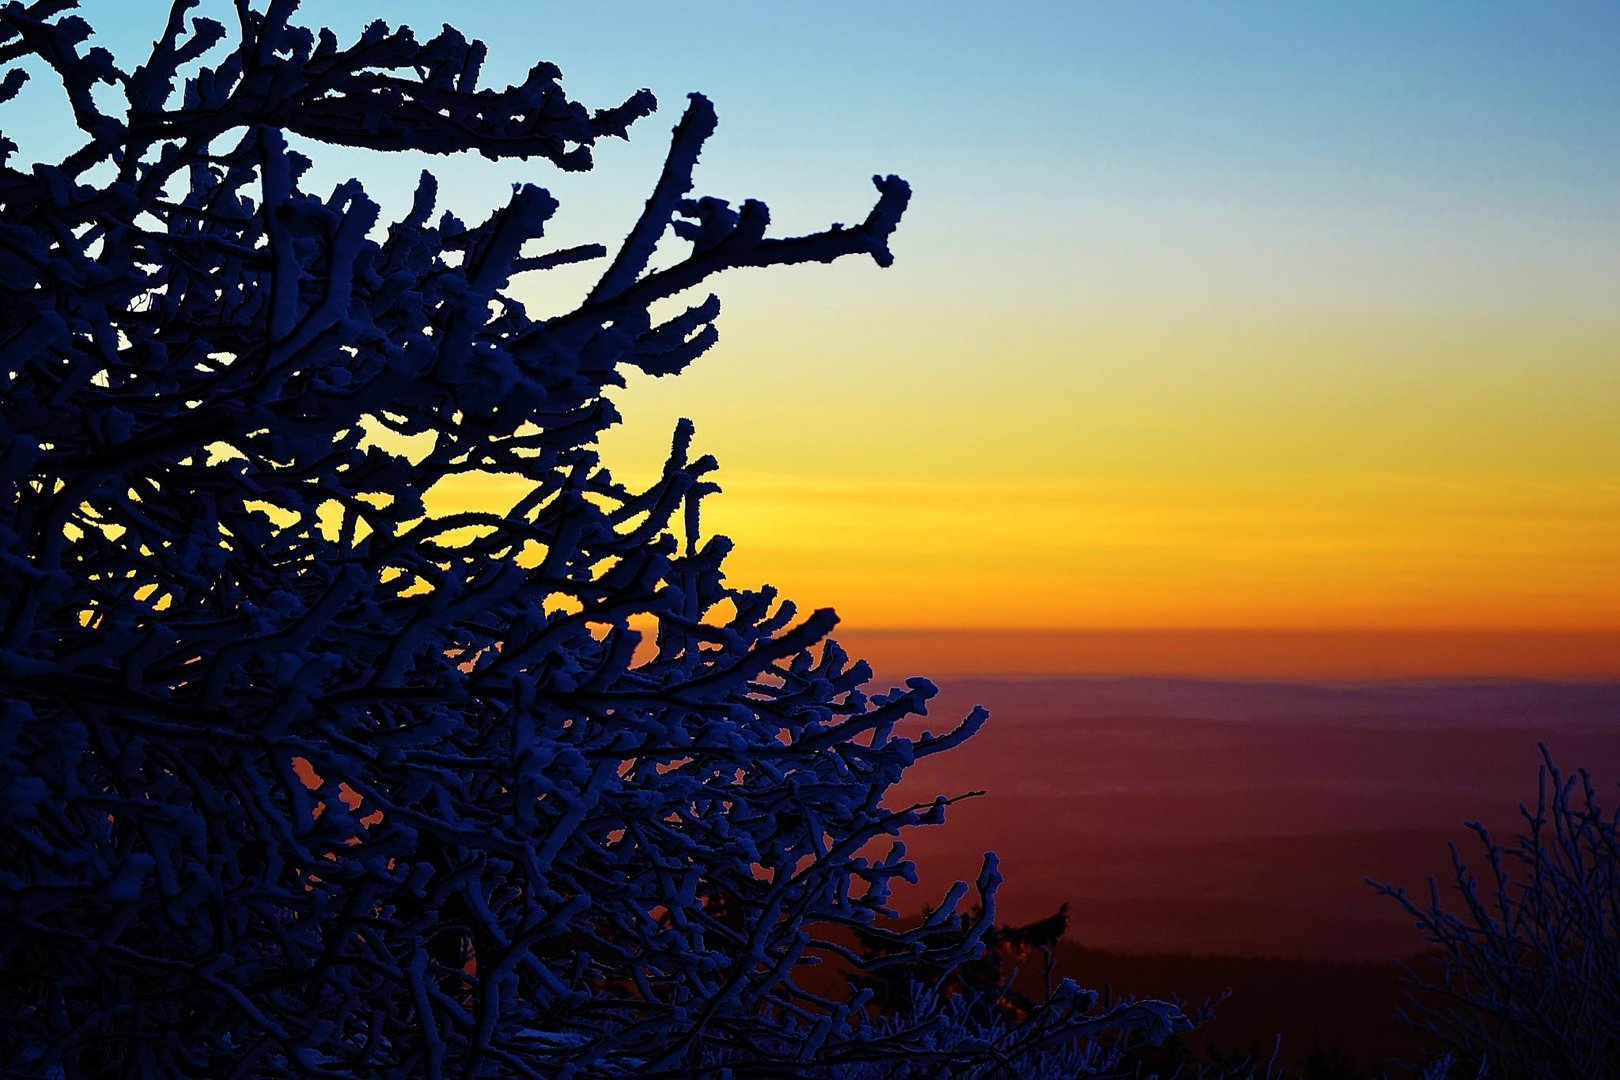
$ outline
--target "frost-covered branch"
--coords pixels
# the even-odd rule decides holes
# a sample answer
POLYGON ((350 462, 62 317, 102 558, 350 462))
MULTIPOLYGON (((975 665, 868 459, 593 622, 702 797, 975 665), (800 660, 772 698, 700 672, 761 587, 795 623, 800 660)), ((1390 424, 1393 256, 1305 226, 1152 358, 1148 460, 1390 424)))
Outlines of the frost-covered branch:
MULTIPOLYGON (((699 502, 718 490, 682 423, 661 478, 638 492, 613 481, 594 451, 624 367, 673 374, 716 341, 714 297, 659 323, 648 308, 725 270, 868 254, 883 265, 909 189, 890 176, 862 225, 769 239, 764 205, 688 198, 713 109, 695 95, 646 212, 587 299, 567 315, 536 320, 510 292, 513 276, 607 255, 602 244, 525 257, 558 208, 546 190, 527 184, 480 224, 437 210, 437 182, 424 172, 409 214, 378 232, 382 211, 357 180, 316 196, 287 133, 344 146, 540 159, 571 171, 655 106, 646 90, 595 112, 567 98, 548 63, 504 91, 478 85, 484 48, 448 28, 428 41, 376 22, 352 44, 292 24, 293 0, 238 1, 236 27, 188 15, 196 0, 177 0, 145 63, 126 71, 57 0, 0 8, 0 64, 39 58, 57 75, 87 141, 63 161, 14 166, 17 146, 0 141, 0 989, 0 1060, 9 1071, 65 1070, 69 1075, 582 1076, 723 1061, 738 1069, 802 1067, 902 1049, 914 1036, 864 1023, 864 998, 820 999, 798 985, 822 930, 881 923, 892 881, 914 876, 900 846, 872 861, 867 848, 943 816, 945 803, 894 811, 882 800, 906 768, 976 729, 915 741, 896 733, 935 693, 925 680, 869 695, 870 670, 825 638, 836 619, 725 581, 726 540, 699 532, 699 502), (469 473, 501 474, 524 492, 513 506, 430 519, 422 495, 469 473), (651 249, 671 229, 691 252, 666 270, 648 270, 651 249)), ((977 923, 942 906, 930 929, 951 931, 942 962, 974 952, 998 878, 986 871, 977 923)), ((0 100, 22 85, 16 66, 0 75, 0 100)))

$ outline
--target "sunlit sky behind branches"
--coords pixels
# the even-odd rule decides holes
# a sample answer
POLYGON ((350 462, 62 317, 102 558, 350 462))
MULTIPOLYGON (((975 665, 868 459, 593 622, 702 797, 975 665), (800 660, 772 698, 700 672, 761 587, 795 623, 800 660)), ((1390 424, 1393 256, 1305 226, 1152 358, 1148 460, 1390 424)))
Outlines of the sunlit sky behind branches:
MULTIPOLYGON (((618 399, 626 420, 604 451, 626 480, 655 473, 677 416, 696 420, 700 448, 721 459, 724 494, 706 503, 706 527, 734 537, 733 580, 773 583, 805 606, 836 606, 850 628, 1079 630, 1133 628, 1589 630, 1620 627, 1620 5, 1609 3, 926 3, 398 2, 378 4, 305 2, 302 18, 353 34, 374 14, 430 34, 446 19, 490 44, 489 77, 515 81, 535 58, 559 63, 569 93, 594 108, 650 86, 662 105, 623 142, 601 145, 595 174, 562 178, 538 165, 320 152, 316 190, 355 174, 398 215, 424 163, 439 173, 446 204, 471 217, 503 201, 514 179, 542 183, 562 200, 558 244, 621 239, 649 190, 688 90, 711 96, 721 120, 698 171, 698 194, 769 202, 780 236, 865 216, 874 172, 902 174, 916 190, 889 269, 854 263, 729 274, 715 284, 724 304, 721 345, 678 379, 637 378, 618 399)), ((95 1, 82 8, 124 58, 157 34, 167 4, 95 1)), ((540 311, 567 309, 590 278, 586 273, 517 288, 540 311)), ((6 130, 23 145, 57 146, 45 94, 33 87, 35 131, 6 130)), ((511 501, 497 482, 441 495, 465 505, 511 501)))

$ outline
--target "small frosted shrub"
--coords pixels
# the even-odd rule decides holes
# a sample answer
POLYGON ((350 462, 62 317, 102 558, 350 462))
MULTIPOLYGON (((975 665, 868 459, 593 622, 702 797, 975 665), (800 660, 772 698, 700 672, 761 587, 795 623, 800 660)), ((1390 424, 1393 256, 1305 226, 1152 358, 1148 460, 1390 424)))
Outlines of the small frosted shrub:
POLYGON ((1191 1026, 1178 1007, 1158 1000, 1122 1001, 1103 1006, 1096 992, 1083 989, 1071 980, 1061 980, 1048 998, 1016 1022, 992 995, 961 988, 945 994, 925 983, 912 983, 910 1000, 901 1008, 884 1016, 876 1029, 892 1039, 910 1032, 928 1032, 905 1052, 839 1068, 830 1075, 840 1080, 979 1080, 1012 1076, 1022 1080, 1068 1080, 1080 1077, 1142 1075, 1134 1066, 1135 1052, 1146 1045, 1156 1045, 1191 1026))
POLYGON ((1436 1037, 1445 1049, 1445 1076, 1568 1078, 1620 1076, 1620 810, 1604 812, 1587 772, 1564 776, 1543 744, 1536 807, 1519 806, 1525 827, 1511 845, 1500 844, 1482 823, 1467 823, 1480 841, 1484 869, 1476 871, 1453 844, 1451 904, 1431 877, 1427 904, 1416 903, 1401 887, 1373 882, 1378 891, 1395 899, 1412 917, 1437 956, 1437 976, 1406 968, 1410 990, 1400 1018, 1436 1037))

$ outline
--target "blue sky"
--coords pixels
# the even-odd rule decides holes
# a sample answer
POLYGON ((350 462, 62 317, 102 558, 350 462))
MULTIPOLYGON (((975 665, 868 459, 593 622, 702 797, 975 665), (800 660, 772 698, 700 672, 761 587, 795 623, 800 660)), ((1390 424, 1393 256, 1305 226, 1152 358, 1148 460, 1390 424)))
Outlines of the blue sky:
MULTIPOLYGON (((523 179, 551 187, 564 206, 551 232, 558 244, 618 240, 640 209, 688 90, 709 94, 721 118, 698 172, 700 194, 767 200, 784 233, 863 216, 874 171, 902 174, 917 190, 888 271, 854 263, 725 277, 721 345, 679 380, 636 380, 620 400, 627 422, 606 449, 622 473, 652 472, 677 415, 689 415, 726 470, 709 520, 739 540, 734 572, 872 625, 1620 626, 1620 434, 1620 313, 1620 5, 1612 3, 816 3, 364 3, 311 0, 300 17, 353 35, 374 12, 430 35, 447 18, 491 45, 490 78, 516 79, 536 57, 558 62, 573 96, 595 107, 650 86, 662 109, 600 152, 595 173, 567 178, 524 163, 320 152, 316 188, 356 175, 396 214, 426 164, 457 211, 474 217, 523 179), (889 537, 923 536, 899 555, 889 537)), ((6 134, 25 146, 65 149, 63 115, 43 82, 0 115, 6 134)), ((167 5, 93 0, 80 8, 123 56, 155 34, 167 5)), ((589 269, 526 298, 539 310, 567 308, 589 269)))
MULTIPOLYGON (((1082 286, 1101 303, 1158 304, 1171 286, 1181 303, 1231 304, 1237 285, 1293 294, 1263 303, 1478 307, 1570 305, 1590 313, 1607 306, 1607 282, 1536 281, 1533 267, 1551 257, 1583 261, 1602 273, 1620 213, 1620 6, 1609 3, 1223 4, 955 3, 556 3, 481 0, 455 5, 408 0, 379 6, 324 0, 303 4, 301 18, 355 32, 375 12, 429 34, 447 18, 491 46, 490 75, 517 77, 536 56, 560 63, 570 92, 591 105, 619 99, 643 84, 660 95, 661 114, 640 124, 633 146, 604 146, 599 174, 577 185, 516 165, 493 172, 476 159, 436 165, 451 177, 467 176, 463 199, 498 199, 507 174, 552 183, 585 231, 633 213, 687 90, 705 91, 717 104, 723 124, 700 173, 717 194, 765 197, 784 228, 811 228, 861 208, 872 171, 900 172, 918 188, 914 219, 899 242, 906 259, 885 301, 938 291, 943 267, 1025 268, 1011 286, 1052 303, 1082 286), (1435 287, 1427 251, 1461 238, 1477 259, 1514 258, 1520 274, 1468 273, 1448 290, 1435 287), (1230 256, 1239 242, 1296 268, 1316 258, 1353 262, 1362 273, 1268 280, 1230 256), (1380 233, 1378 252, 1356 242, 1356 231, 1380 233)), ((123 56, 155 34, 166 4, 90 1, 80 9, 123 56)), ((11 138, 47 137, 60 118, 35 108, 36 130, 5 117, 11 138)), ((408 187, 410 170, 396 169, 392 185, 361 165, 380 195, 408 187)))

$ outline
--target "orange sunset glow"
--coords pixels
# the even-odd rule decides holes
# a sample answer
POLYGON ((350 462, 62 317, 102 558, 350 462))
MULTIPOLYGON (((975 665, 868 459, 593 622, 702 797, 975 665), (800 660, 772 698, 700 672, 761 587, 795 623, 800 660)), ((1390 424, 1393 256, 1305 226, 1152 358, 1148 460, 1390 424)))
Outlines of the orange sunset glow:
MULTIPOLYGON (((1620 338, 1488 337, 1470 330, 1412 338, 1358 331, 1362 350, 1339 344, 1290 370, 1280 360, 1300 345, 1256 332, 1246 360, 1271 355, 1276 371, 1221 370, 1212 354, 1239 348, 1204 334, 1134 341, 1078 318, 1051 342, 1024 342, 991 365, 969 362, 988 342, 963 341, 934 362, 954 358, 959 386, 908 393, 853 333, 826 326, 815 343, 774 341, 765 327, 737 318, 722 349, 680 380, 638 380, 621 402, 628 419, 603 452, 631 482, 650 477, 676 416, 695 417, 700 447, 720 458, 722 493, 705 502, 704 528, 736 539, 729 575, 741 584, 771 583, 803 606, 836 606, 849 636, 882 652, 900 631, 924 631, 902 655, 923 670, 983 670, 989 656, 1008 656, 1009 671, 1168 671, 1184 658, 1191 674, 1338 676, 1500 674, 1594 677, 1615 673, 1620 612, 1620 479, 1604 467, 1620 456, 1604 407, 1615 402, 1620 338), (813 348, 870 370, 871 394, 850 405, 833 379, 824 399, 794 382, 813 348), (1016 395, 995 385, 1006 366, 1038 367, 1061 392, 1016 395), (992 643, 1059 632, 1091 634, 1089 649, 1043 644, 1032 662, 1025 647, 992 643), (1250 637, 1202 648, 1139 632, 1242 630, 1250 637), (1299 628, 1342 634, 1337 645, 1294 644, 1299 628), (1167 393, 1167 367, 1191 372, 1204 384, 1167 393), (982 647, 952 648, 950 631, 975 632, 982 647), (748 400, 775 402, 767 420, 736 406, 748 400), (1459 382, 1441 394, 1437 355, 1459 382), (1535 372, 1548 356, 1564 357, 1570 370, 1535 372), (1103 648, 1109 630, 1131 631, 1103 648)), ((482 505, 518 494, 494 477, 444 496, 445 504, 482 505)))
MULTIPOLYGON (((1560 19, 1390 9, 1375 20, 1332 11, 1279 20, 1254 7, 1153 16, 1044 5, 1039 18, 1001 19, 960 5, 914 18, 897 8, 858 35, 798 14, 729 20, 726 40, 671 52, 666 21, 648 19, 643 49, 596 50, 593 19, 577 12, 548 30, 557 62, 606 89, 626 56, 657 56, 661 95, 703 87, 717 100, 721 125, 697 173, 705 192, 765 199, 781 236, 846 219, 865 203, 873 170, 903 174, 916 190, 887 269, 852 262, 725 277, 719 344, 677 379, 634 375, 612 398, 625 419, 602 443, 603 461, 630 484, 656 477, 677 418, 696 422, 695 450, 716 456, 722 493, 704 503, 704 529, 736 541, 727 574, 739 586, 773 585, 803 608, 836 607, 847 637, 873 631, 1165 631, 1330 632, 1358 635, 1353 660, 1321 664, 1275 658, 1269 673, 1620 675, 1607 635, 1620 626, 1620 331, 1611 293, 1620 275, 1620 163, 1615 160, 1609 18, 1586 6, 1560 19), (763 44, 824 39, 847 61, 829 81, 812 50, 763 44), (961 70, 986 71, 985 89, 963 101, 953 80, 961 70)), ((604 147, 589 185, 559 178, 558 244, 622 233, 659 165, 658 146, 604 147)), ((1120 648, 1062 652, 1072 671, 1160 670, 1180 655, 1200 673, 1260 671, 1241 646, 1123 660, 1120 648)), ((516 497, 499 476, 434 493, 436 507, 488 507, 516 497)), ((496 200, 508 179, 467 170, 463 198, 496 200)), ((521 298, 544 311, 566 305, 556 282, 521 298)), ((950 669, 959 652, 904 654, 928 671, 950 669)))
POLYGON ((1620 1077, 1620 3, 1212 3, 575 1, 25 0, 0 5, 0 482, 0 1076, 1040 1078, 1115 1075, 1330 1080, 1620 1077))

